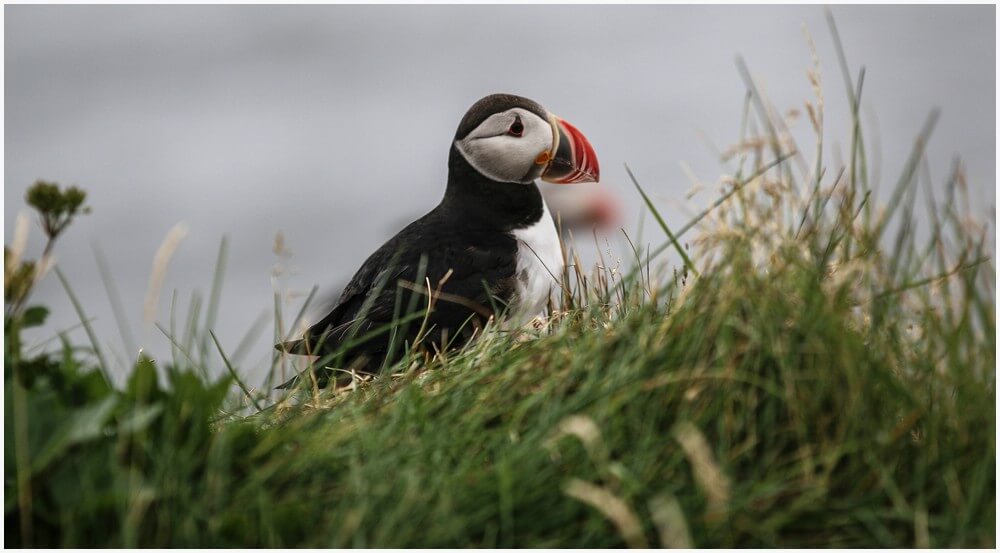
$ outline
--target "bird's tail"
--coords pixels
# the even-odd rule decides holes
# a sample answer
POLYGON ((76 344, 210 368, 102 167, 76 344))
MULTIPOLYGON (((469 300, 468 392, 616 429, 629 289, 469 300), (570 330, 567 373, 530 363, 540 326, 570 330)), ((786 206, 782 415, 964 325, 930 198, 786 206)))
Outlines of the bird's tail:
MULTIPOLYGON (((274 347, 277 351, 288 354, 295 355, 315 355, 316 353, 310 351, 305 339, 299 339, 277 343, 274 347)), ((294 376, 292 378, 280 385, 275 387, 275 389, 290 389, 295 387, 306 372, 303 372, 302 374, 294 376)))
POLYGON ((275 387, 275 389, 285 390, 295 388, 299 383, 302 378, 308 378, 308 371, 304 371, 304 372, 293 377, 287 381, 275 387))
POLYGON ((304 355, 308 354, 305 345, 305 340, 301 339, 297 340, 292 340, 278 343, 273 347, 280 352, 297 355, 304 355))
POLYGON ((275 389, 288 389, 292 388, 296 386, 299 380, 299 376, 297 375, 287 381, 275 387, 275 389))
MULTIPOLYGON (((312 378, 309 373, 310 369, 312 371, 316 381, 316 386, 321 389, 327 387, 332 382, 337 385, 345 384, 350 382, 352 377, 351 373, 347 372, 337 372, 330 368, 311 368, 302 372, 275 388, 284 390, 297 388, 303 379, 309 384, 305 386, 310 387, 313 385, 309 382, 312 378)), ((370 374, 365 371, 360 374, 370 374)))

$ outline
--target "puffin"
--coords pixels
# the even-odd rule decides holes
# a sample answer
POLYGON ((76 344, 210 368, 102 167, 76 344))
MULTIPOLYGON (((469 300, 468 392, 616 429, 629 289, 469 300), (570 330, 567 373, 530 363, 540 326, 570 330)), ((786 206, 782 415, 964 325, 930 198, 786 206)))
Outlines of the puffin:
MULTIPOLYGON (((317 356, 361 373, 376 374, 403 356, 404 344, 439 351, 460 347, 482 331, 489 319, 505 317, 505 325, 520 326, 545 313, 553 291, 560 289, 565 260, 556 227, 536 180, 563 185, 599 181, 599 163, 593 147, 581 131, 531 99, 511 94, 493 94, 476 101, 462 117, 449 148, 447 181, 442 199, 434 208, 399 231, 366 259, 343 290, 329 313, 305 331, 301 338, 277 344, 274 348, 287 354, 317 356)), ((325 387, 333 377, 332 368, 313 368, 318 387, 325 387)), ((277 388, 294 388, 300 380, 312 381, 304 372, 277 388)))

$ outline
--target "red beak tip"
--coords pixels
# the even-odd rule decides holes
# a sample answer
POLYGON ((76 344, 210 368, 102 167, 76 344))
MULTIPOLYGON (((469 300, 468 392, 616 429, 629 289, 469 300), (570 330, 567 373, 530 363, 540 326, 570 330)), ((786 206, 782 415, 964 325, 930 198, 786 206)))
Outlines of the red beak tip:
POLYGON ((599 182, 600 175, 599 166, 596 154, 592 146, 580 130, 568 122, 558 117, 554 117, 554 123, 557 127, 559 135, 562 139, 553 160, 557 162, 556 169, 550 169, 549 182, 560 184, 567 184, 599 182))

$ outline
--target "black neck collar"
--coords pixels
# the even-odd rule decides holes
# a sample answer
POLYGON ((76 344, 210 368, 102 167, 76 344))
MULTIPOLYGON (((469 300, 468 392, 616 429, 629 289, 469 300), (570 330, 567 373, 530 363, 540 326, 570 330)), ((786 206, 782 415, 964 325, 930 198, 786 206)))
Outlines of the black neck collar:
POLYGON ((447 214, 462 218, 464 224, 507 231, 525 228, 539 221, 544 213, 541 193, 535 183, 508 183, 495 181, 483 175, 473 168, 453 143, 449 157, 449 173, 446 191, 439 208, 447 214))

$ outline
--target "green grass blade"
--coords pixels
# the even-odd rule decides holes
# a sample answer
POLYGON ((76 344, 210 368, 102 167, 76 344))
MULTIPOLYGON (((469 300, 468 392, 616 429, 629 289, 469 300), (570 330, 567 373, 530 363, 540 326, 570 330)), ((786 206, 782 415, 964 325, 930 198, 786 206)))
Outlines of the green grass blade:
POLYGON ((698 276, 698 272, 693 263, 665 222, 661 215, 636 179, 628 165, 626 163, 625 168, 631 180, 660 226, 669 238, 671 243, 682 258, 686 267, 696 276, 698 276))
POLYGON ((122 301, 112 273, 102 250, 98 245, 94 243, 93 247, 101 279, 108 297, 117 326, 122 339, 123 346, 129 355, 135 355, 138 351, 135 338, 131 331, 131 326, 126 315, 122 301))
POLYGON ((216 336, 212 330, 208 330, 209 333, 227 369, 240 388, 256 409, 258 413, 262 411, 262 409, 255 398, 244 383, 235 370, 224 352, 216 336))
POLYGON ((96 335, 81 305, 68 281, 58 266, 53 269, 62 284, 87 334, 94 352, 98 359, 99 363, 99 368, 106 382, 112 383, 109 372, 110 369, 101 349, 96 335))
MULTIPOLYGON (((204 328, 209 329, 214 328, 217 319, 223 284, 227 260, 228 250, 228 238, 223 236, 220 243, 213 275, 212 285, 205 314, 205 324, 204 328)), ((200 351, 203 366, 207 367, 208 343, 208 337, 203 334, 200 351)))

